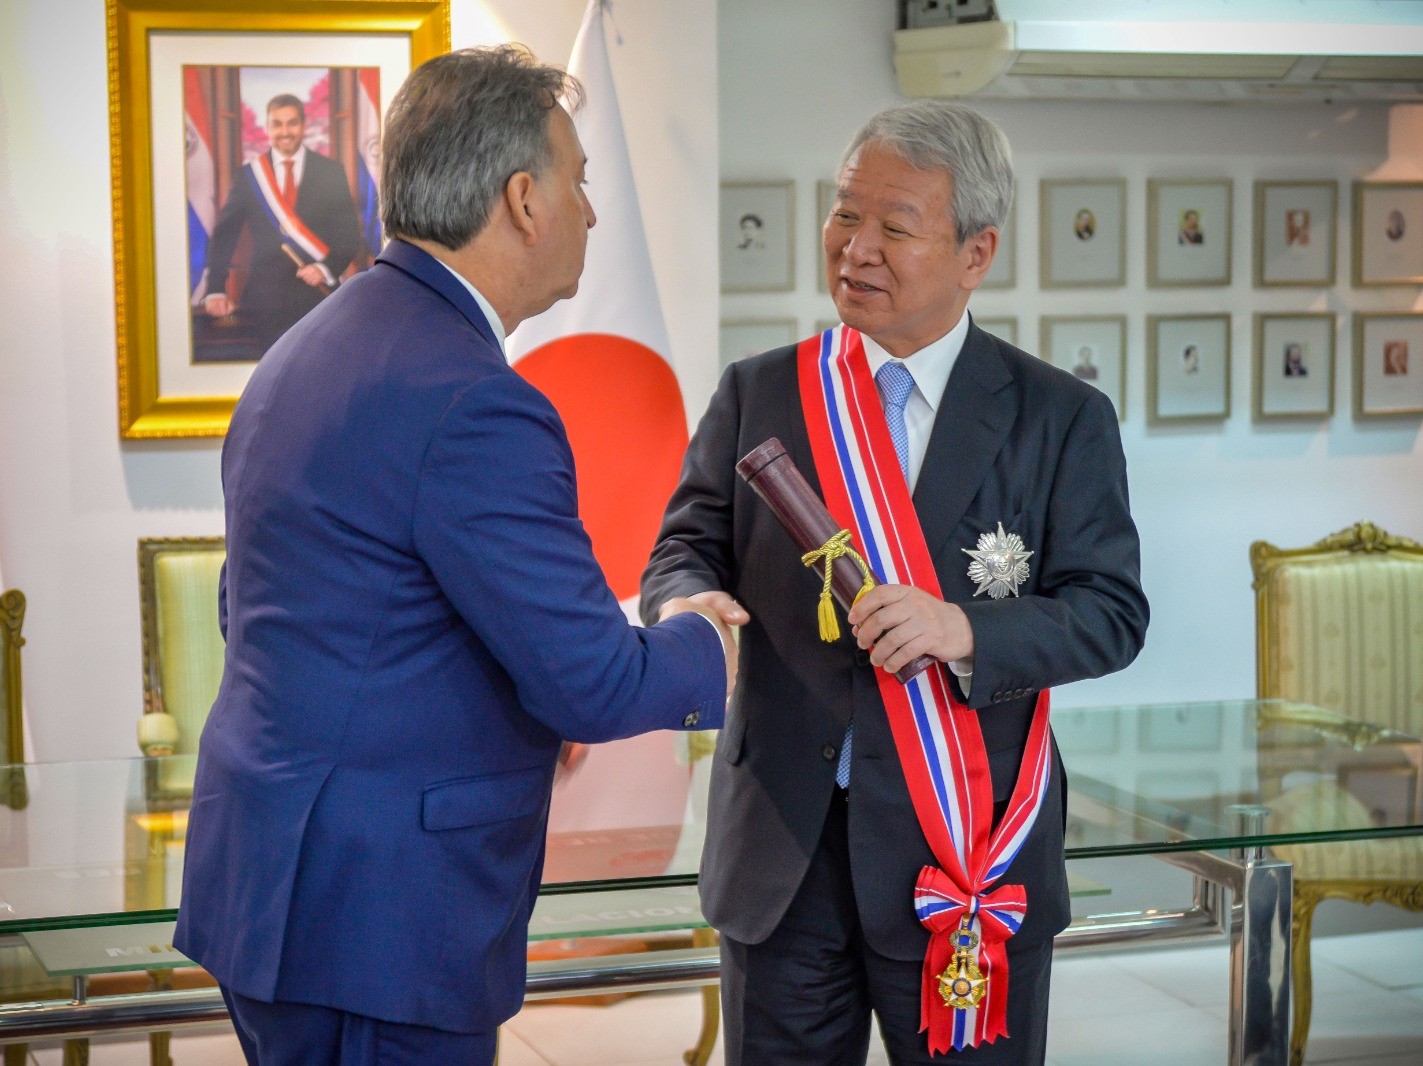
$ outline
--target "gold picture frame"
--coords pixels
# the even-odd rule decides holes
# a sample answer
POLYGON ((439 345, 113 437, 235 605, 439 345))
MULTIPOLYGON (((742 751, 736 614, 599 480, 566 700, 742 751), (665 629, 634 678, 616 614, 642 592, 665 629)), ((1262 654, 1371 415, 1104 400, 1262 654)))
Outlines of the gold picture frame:
POLYGON ((1256 180, 1253 187, 1254 201, 1253 279, 1255 288, 1332 287, 1336 279, 1336 259, 1338 182, 1330 180, 1256 180))
POLYGON ((1223 286, 1231 284, 1234 185, 1230 178, 1205 179, 1149 179, 1147 185, 1147 285, 1151 288, 1173 288, 1203 286, 1223 286))
MULTIPOLYGON (((124 439, 223 437, 245 378, 241 369, 224 368, 219 387, 209 388, 203 376, 182 388, 164 388, 161 357, 181 361, 175 341, 162 353, 159 344, 170 340, 160 323, 160 293, 185 292, 186 251, 158 237, 158 222, 170 233, 173 217, 186 234, 186 203, 158 203, 154 185, 172 188, 173 174, 159 171, 159 159, 173 156, 167 140, 156 145, 154 86, 161 86, 165 101, 181 91, 170 72, 203 62, 199 49, 228 49, 240 55, 235 65, 275 66, 267 47, 271 43, 298 50, 306 43, 357 51, 364 46, 400 55, 407 71, 450 48, 450 0, 106 0, 119 424, 124 439), (172 61, 154 66, 154 44, 172 52, 172 61), (191 60, 183 59, 185 47, 194 49, 191 60), (242 52, 247 42, 264 45, 242 52), (169 277, 176 262, 177 279, 169 277)), ((390 84, 380 95, 387 98, 398 86, 390 84)), ((178 185, 187 188, 180 161, 178 185)), ((184 131, 178 127, 173 134, 181 146, 184 131)), ((188 303, 180 298, 179 316, 188 303)))
POLYGON ((1147 424, 1153 427, 1169 425, 1203 425, 1228 421, 1231 410, 1231 316, 1227 314, 1148 315, 1147 320, 1147 424))
POLYGON ((1126 284, 1127 182, 1122 178, 1053 179, 1040 180, 1039 191, 1039 287, 1043 289, 1062 288, 1121 287, 1126 284))
POLYGON ((1127 365, 1129 360, 1127 341, 1127 319, 1125 315, 1083 315, 1079 316, 1043 316, 1040 320, 1039 354, 1043 359, 1103 392, 1112 403, 1120 423, 1126 420, 1127 365))
POLYGON ((1352 281, 1356 288, 1423 285, 1423 182, 1411 181, 1354 182, 1352 186, 1352 281))
POLYGON ((1354 414, 1357 419, 1384 418, 1415 418, 1423 414, 1423 312, 1409 311, 1357 313, 1353 316, 1353 362, 1354 414))
POLYGON ((1252 416, 1258 422, 1331 418, 1334 412, 1335 347, 1338 318, 1334 312, 1287 312, 1283 313, 1257 313, 1253 316, 1252 375, 1252 416))

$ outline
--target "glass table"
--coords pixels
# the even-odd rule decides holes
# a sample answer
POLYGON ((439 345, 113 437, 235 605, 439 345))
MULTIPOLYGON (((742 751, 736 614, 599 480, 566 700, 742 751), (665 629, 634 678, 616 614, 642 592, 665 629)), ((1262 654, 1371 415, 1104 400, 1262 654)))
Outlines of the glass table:
MULTIPOLYGON (((1349 721, 1324 710, 1285 701, 1247 701, 1057 710, 1052 719, 1069 777, 1068 860, 1150 855, 1191 872, 1194 888, 1192 904, 1077 917, 1059 939, 1059 950, 1198 936, 1225 937, 1230 942, 1231 1063, 1287 1062, 1292 868, 1268 850, 1276 845, 1423 835, 1423 741, 1349 721), (1322 784, 1354 797, 1369 813, 1368 824, 1318 824, 1276 816, 1293 792, 1322 784)), ((179 897, 191 759, 133 759, 4 767, 12 806, 0 807, 0 951, 24 955, 0 966, 0 1043, 213 1023, 226 1015, 215 987, 182 987, 170 974, 187 962, 167 944, 179 897), (6 987, 14 973, 37 971, 65 991, 41 996, 6 987), (135 972, 147 985, 104 989, 100 974, 135 972)), ((691 764, 692 794, 683 823, 550 834, 544 884, 531 929, 530 998, 713 984, 717 977, 717 950, 697 905, 695 882, 704 823, 700 803, 708 761, 691 764), (616 936, 652 937, 651 950, 612 953, 543 951, 539 945, 616 936), (681 945, 657 949, 660 934, 682 934, 681 945)), ((1074 896, 1088 897, 1108 891, 1080 876, 1072 879, 1074 896)))

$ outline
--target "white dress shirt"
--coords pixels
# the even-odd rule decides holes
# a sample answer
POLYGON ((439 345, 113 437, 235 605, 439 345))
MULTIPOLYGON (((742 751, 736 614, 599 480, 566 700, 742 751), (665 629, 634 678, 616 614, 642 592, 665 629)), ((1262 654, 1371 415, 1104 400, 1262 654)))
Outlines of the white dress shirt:
POLYGON ((441 266, 451 273, 470 294, 475 300, 494 333, 501 352, 507 358, 505 329, 501 319, 495 312, 491 304, 477 288, 466 278, 441 261, 437 259, 441 266))
MULTIPOLYGON (((915 387, 905 405, 905 420, 908 433, 908 484, 912 494, 917 483, 938 409, 954 365, 964 345, 970 322, 970 315, 965 311, 956 325, 944 336, 900 360, 914 379, 915 387)), ((861 335, 872 376, 894 357, 869 337, 861 335)), ((965 696, 969 695, 973 665, 972 657, 948 663, 950 670, 959 677, 965 696)))

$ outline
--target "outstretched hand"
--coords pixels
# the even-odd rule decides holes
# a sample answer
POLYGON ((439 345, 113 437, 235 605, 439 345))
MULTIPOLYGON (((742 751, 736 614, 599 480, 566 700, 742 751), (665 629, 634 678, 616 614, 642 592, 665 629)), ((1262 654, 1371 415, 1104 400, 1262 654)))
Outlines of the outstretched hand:
POLYGON ((677 614, 693 611, 710 619, 716 626, 722 638, 726 661, 728 695, 734 687, 738 666, 738 648, 733 629, 750 621, 749 613, 726 592, 716 590, 698 593, 688 597, 679 597, 668 600, 661 608, 659 620, 664 620, 677 614))

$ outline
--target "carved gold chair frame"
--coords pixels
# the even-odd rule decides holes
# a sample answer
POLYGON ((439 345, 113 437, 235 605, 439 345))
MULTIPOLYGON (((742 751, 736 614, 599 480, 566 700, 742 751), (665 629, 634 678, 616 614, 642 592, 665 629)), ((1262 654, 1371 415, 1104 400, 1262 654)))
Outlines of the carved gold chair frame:
MULTIPOLYGON (((1349 876, 1341 863, 1338 877, 1329 871, 1329 862, 1309 861, 1313 845, 1296 849, 1305 860, 1295 871, 1292 922, 1292 970, 1295 1003, 1290 1052, 1291 1066, 1302 1064, 1310 1026, 1312 1002, 1310 939, 1315 908, 1325 899, 1341 899, 1366 904, 1383 901, 1410 911, 1423 911, 1423 862, 1418 865, 1416 879, 1349 876)), ((1281 691, 1280 648, 1275 638, 1272 617, 1277 575, 1285 568, 1357 555, 1372 558, 1402 559, 1423 566, 1423 544, 1385 532, 1371 522, 1361 522, 1301 549, 1282 549, 1260 540, 1249 546, 1256 598, 1257 695, 1262 698, 1306 698, 1298 692, 1281 691)), ((1360 748, 1374 743, 1389 731, 1361 721, 1351 742, 1360 748)), ((1419 803, 1419 782, 1423 777, 1423 767, 1413 766, 1412 802, 1419 803)), ((1417 735, 1423 725, 1422 715, 1404 731, 1417 735)), ((1374 842, 1362 841, 1341 846, 1346 849, 1368 848, 1374 842)), ((1423 604, 1419 605, 1419 618, 1423 621, 1423 604)))

